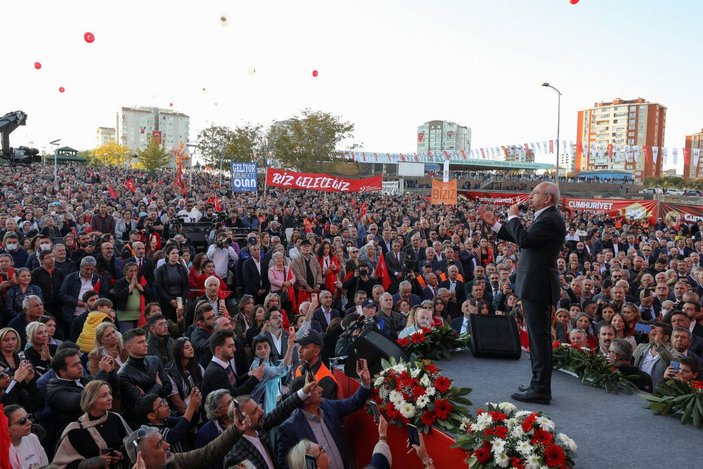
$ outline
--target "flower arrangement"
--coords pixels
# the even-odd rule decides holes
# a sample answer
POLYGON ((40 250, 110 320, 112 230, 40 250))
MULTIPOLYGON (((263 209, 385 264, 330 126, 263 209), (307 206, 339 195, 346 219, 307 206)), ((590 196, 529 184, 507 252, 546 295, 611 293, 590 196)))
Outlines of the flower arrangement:
POLYGON ((446 326, 438 326, 431 328, 424 328, 407 337, 397 340, 398 344, 402 347, 410 354, 420 358, 435 360, 450 359, 452 350, 468 347, 469 334, 458 334, 453 328, 446 326))
POLYGON ((643 394, 644 399, 649 400, 649 408, 655 411, 655 414, 662 415, 667 415, 671 413, 682 413, 681 421, 683 425, 691 422, 695 427, 700 428, 703 423, 703 381, 693 381, 690 384, 676 379, 672 379, 663 382, 657 389, 654 395, 643 394))
POLYGON ((478 409, 475 418, 465 420, 461 428, 464 433, 457 437, 456 446, 468 451, 468 468, 505 468, 510 467, 523 469, 558 468, 573 468, 577 446, 573 440, 563 433, 555 434, 555 423, 540 412, 518 411, 516 406, 508 402, 497 403, 487 403, 485 409, 478 409))
POLYGON ((553 343, 552 367, 556 369, 566 370, 575 374, 582 382, 598 388, 604 389, 610 393, 624 392, 631 395, 636 388, 619 370, 611 365, 604 356, 595 354, 588 348, 579 349, 567 344, 553 343))
POLYGON ((462 423, 462 417, 467 414, 471 402, 464 397, 471 392, 470 388, 455 387, 452 379, 443 375, 438 367, 431 363, 418 361, 405 362, 392 360, 382 362, 383 369, 375 378, 371 399, 376 402, 380 411, 389 423, 403 426, 409 423, 415 425, 421 432, 427 432, 434 424, 446 431, 456 431, 462 423))

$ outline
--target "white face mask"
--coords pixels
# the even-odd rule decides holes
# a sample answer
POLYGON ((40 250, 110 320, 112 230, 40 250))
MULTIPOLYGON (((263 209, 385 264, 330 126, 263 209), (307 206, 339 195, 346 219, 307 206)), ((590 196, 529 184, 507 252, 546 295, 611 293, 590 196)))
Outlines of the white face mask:
POLYGON ((6 249, 9 251, 13 251, 17 249, 18 245, 14 243, 10 243, 6 244, 6 249))
POLYGON ((45 243, 41 244, 40 245, 40 250, 44 251, 52 249, 51 248, 51 244, 45 243))

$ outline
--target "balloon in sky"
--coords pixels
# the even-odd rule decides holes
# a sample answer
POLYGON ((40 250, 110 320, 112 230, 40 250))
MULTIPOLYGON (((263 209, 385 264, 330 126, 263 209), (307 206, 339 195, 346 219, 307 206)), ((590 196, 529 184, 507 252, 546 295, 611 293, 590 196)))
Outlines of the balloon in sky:
POLYGON ((312 72, 312 76, 314 77, 318 77, 319 73, 318 70, 313 70, 312 72))
POLYGON ((171 101, 169 104, 170 107, 173 107, 173 103, 171 101))
POLYGON ((221 15, 219 19, 220 26, 225 27, 229 26, 230 23, 228 18, 227 15, 221 15))
POLYGON ((95 39, 95 38, 94 34, 90 32, 86 32, 84 35, 84 38, 85 42, 89 43, 93 43, 95 39))
POLYGON ((570 3, 573 5, 577 4, 580 1, 578 0, 570 0, 570 3))
POLYGON ((34 62, 34 68, 38 70, 42 68, 42 64, 39 62, 34 62))
POLYGON ((64 93, 65 92, 65 88, 62 86, 60 87, 58 88, 60 89, 58 89, 60 93, 64 93))

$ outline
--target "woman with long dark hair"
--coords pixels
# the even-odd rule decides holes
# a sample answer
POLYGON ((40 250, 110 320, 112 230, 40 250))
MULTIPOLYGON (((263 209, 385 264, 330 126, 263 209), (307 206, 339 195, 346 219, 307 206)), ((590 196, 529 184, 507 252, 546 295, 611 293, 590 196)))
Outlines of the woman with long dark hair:
POLYGON ((172 405, 181 415, 185 412, 188 402, 191 390, 196 387, 201 388, 204 370, 200 364, 195 360, 195 352, 191 341, 186 337, 180 337, 174 342, 173 349, 173 362, 165 370, 171 382, 172 394, 168 396, 172 405))
POLYGON ((181 261, 178 247, 174 245, 169 245, 164 251, 166 258, 166 262, 157 269, 155 275, 155 286, 162 312, 165 317, 173 321, 177 320, 176 310, 178 307, 178 299, 180 298, 181 304, 185 304, 185 300, 189 292, 188 271, 181 261))

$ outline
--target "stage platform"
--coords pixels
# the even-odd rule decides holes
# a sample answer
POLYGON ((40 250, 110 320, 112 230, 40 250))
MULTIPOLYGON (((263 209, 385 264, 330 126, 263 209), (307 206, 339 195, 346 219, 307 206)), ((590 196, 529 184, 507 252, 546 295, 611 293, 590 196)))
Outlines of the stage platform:
POLYGON ((529 384, 530 372, 529 356, 524 353, 520 360, 505 360, 474 358, 469 351, 454 354, 452 360, 437 363, 458 385, 470 387, 474 390, 467 396, 473 402, 472 413, 486 402, 511 401, 521 409, 543 411, 557 423, 557 431, 565 433, 575 440, 578 446, 576 468, 699 468, 703 463, 703 431, 690 425, 682 425, 679 418, 655 415, 645 407, 647 403, 637 394, 609 394, 605 391, 582 384, 579 379, 555 370, 552 382, 553 402, 548 406, 521 403, 510 399, 510 395, 517 390, 518 384, 529 384))

